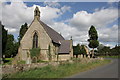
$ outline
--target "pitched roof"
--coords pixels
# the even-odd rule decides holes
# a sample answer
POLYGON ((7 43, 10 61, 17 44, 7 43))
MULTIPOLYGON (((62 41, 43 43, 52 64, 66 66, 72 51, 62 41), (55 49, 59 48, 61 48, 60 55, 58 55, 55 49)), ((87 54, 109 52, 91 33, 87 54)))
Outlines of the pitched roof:
POLYGON ((41 21, 39 21, 40 23, 43 27, 47 33, 53 41, 54 42, 60 44, 58 43, 62 40, 65 40, 60 34, 51 28, 41 21))
POLYGON ((64 40, 59 42, 62 44, 60 46, 58 54, 59 52, 59 54, 64 53, 69 53, 70 51, 70 47, 71 41, 69 40, 64 40))

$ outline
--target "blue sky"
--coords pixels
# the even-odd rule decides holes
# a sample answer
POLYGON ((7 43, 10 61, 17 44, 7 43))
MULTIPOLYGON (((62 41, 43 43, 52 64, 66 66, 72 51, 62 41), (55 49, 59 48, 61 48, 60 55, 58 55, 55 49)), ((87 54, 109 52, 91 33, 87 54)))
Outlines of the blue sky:
POLYGON ((65 39, 70 39, 71 36, 73 36, 74 43, 75 45, 79 43, 80 44, 88 45, 87 38, 88 40, 88 31, 91 25, 94 25, 96 28, 98 32, 99 38, 100 43, 105 45, 113 47, 114 46, 117 44, 118 35, 117 30, 118 32, 118 19, 117 21, 118 15, 118 11, 117 13, 118 8, 118 4, 117 2, 113 3, 103 2, 60 2, 50 3, 42 2, 38 3, 34 2, 22 2, 14 3, 16 2, 11 2, 2 5, 3 10, 2 13, 3 13, 2 18, 3 16, 2 22, 5 26, 9 33, 14 34, 15 38, 17 38, 19 31, 20 26, 26 22, 29 24, 30 24, 33 19, 33 13, 35 6, 39 6, 41 13, 41 20, 51 27, 57 31, 62 34, 65 39), (15 17, 12 19, 11 18, 11 17, 15 17), (115 34, 110 34, 113 33, 115 34), (9 20, 10 18, 11 20, 9 20), (13 23, 14 21, 14 25, 13 23))

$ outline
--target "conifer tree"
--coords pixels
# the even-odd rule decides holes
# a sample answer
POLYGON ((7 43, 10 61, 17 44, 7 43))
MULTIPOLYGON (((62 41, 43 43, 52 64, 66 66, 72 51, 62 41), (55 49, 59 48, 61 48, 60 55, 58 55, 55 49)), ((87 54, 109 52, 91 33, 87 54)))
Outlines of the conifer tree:
POLYGON ((28 26, 26 22, 25 24, 21 26, 19 34, 19 39, 18 37, 19 44, 21 40, 28 29, 28 26))
POLYGON ((94 48, 97 48, 99 46, 98 35, 96 30, 94 26, 92 25, 90 28, 89 32, 87 33, 89 33, 89 37, 88 42, 89 42, 88 46, 91 48, 93 48, 92 57, 94 54, 94 48))

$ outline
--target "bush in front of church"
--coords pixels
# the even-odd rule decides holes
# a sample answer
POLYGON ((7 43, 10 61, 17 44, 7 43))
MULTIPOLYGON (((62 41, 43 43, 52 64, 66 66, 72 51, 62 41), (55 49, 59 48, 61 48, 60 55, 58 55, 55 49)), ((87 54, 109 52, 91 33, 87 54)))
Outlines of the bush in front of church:
POLYGON ((36 63, 38 58, 38 56, 40 53, 40 48, 32 48, 34 49, 30 49, 30 55, 33 63, 36 63))

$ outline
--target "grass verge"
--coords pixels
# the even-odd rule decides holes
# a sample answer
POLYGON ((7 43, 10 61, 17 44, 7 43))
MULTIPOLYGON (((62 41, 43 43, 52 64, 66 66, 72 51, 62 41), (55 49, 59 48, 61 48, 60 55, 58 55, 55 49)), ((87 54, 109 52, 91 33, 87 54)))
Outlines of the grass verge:
POLYGON ((14 74, 6 76, 6 78, 62 78, 68 76, 70 76, 77 73, 82 72, 87 70, 92 69, 101 65, 103 65, 111 62, 111 60, 95 60, 94 62, 84 63, 77 62, 70 64, 71 63, 63 64, 62 64, 58 66, 52 66, 50 65, 43 68, 34 69, 27 71, 21 72, 14 74))
POLYGON ((99 57, 108 58, 120 58, 120 55, 116 56, 101 56, 99 57))

